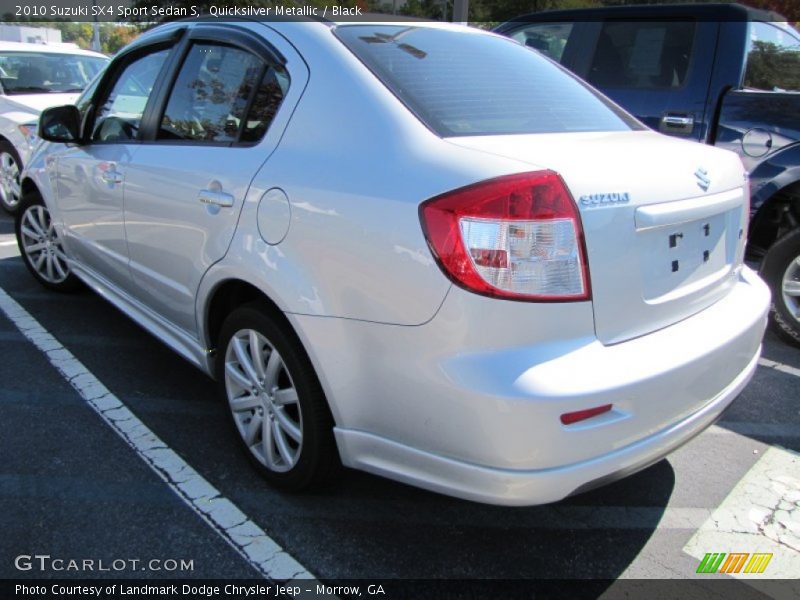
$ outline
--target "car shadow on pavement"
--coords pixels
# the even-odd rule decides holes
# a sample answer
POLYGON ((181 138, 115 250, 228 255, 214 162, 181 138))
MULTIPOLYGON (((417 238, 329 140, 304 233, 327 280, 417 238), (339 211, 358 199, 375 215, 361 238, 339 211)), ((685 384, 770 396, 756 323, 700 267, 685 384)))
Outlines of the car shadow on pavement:
POLYGON ((531 580, 576 579, 617 579, 637 556, 659 524, 674 487, 675 476, 669 461, 663 460, 643 471, 620 481, 549 505, 528 507, 491 506, 450 498, 352 470, 332 491, 311 495, 282 497, 312 514, 317 521, 315 550, 306 555, 306 548, 294 550, 300 560, 313 564, 319 577, 453 578, 531 580))

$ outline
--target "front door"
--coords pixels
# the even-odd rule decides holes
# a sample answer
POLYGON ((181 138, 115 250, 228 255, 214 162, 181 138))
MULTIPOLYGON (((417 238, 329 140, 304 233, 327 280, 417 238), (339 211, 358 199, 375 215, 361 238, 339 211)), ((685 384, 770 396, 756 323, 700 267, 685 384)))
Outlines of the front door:
POLYGON ((68 253, 75 258, 81 267, 119 288, 129 289, 130 280, 123 214, 123 194, 124 172, 138 148, 137 133, 148 99, 169 52, 167 48, 160 47, 132 55, 121 64, 104 84, 105 92, 100 90, 94 119, 85 135, 87 143, 67 149, 59 155, 57 166, 57 191, 68 253))

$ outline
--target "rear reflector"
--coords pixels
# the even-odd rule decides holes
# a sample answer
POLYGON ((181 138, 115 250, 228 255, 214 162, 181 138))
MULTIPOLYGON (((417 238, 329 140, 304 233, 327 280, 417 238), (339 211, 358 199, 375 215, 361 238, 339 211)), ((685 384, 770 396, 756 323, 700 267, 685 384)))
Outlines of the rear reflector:
POLYGON ((520 300, 543 301, 565 301, 588 300, 590 296, 588 272, 581 224, 578 210, 561 177, 552 171, 539 171, 497 178, 455 190, 427 201, 420 206, 421 223, 430 247, 444 273, 461 287, 485 295, 520 300))
POLYGON ((613 404, 609 404, 588 409, 562 414, 560 417, 562 424, 567 425, 573 424, 580 421, 586 420, 595 416, 608 412, 612 409, 613 404))

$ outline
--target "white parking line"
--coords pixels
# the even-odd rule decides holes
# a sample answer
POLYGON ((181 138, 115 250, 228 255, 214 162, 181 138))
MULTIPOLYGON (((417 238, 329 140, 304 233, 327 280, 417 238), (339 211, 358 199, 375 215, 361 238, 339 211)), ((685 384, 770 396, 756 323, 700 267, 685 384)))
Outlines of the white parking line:
MULTIPOLYGON (((262 575, 275 581, 287 581, 296 579, 313 580, 314 576, 300 564, 235 505, 199 474, 140 420, 79 361, 46 330, 19 304, 0 287, 0 308, 26 338, 45 354, 51 364, 73 386, 86 402, 183 501, 262 575)), ((315 583, 308 580, 307 585, 315 583)))
POLYGON ((0 240, 0 247, 7 246, 16 246, 17 244, 16 239, 12 239, 10 240, 0 240))
POLYGON ((765 367, 773 369, 783 373, 789 374, 800 378, 800 369, 778 362, 763 358, 760 358, 758 362, 759 365, 765 367))

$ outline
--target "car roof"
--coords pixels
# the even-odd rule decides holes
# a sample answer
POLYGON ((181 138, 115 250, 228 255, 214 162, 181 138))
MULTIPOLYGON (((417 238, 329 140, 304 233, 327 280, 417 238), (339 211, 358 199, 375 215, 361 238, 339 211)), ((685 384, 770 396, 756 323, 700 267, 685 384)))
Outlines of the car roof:
POLYGON ((328 35, 330 31, 340 27, 357 26, 383 26, 416 27, 460 31, 467 33, 486 35, 497 35, 490 31, 455 23, 434 21, 409 17, 391 15, 391 20, 385 15, 366 13, 359 17, 336 21, 313 17, 295 17, 263 19, 247 17, 240 17, 223 20, 209 16, 184 18, 161 24, 143 33, 120 52, 126 52, 130 49, 149 43, 152 39, 161 37, 165 33, 199 25, 250 25, 259 23, 266 25, 291 39, 298 26, 302 26, 306 35, 317 36, 328 35))
POLYGON ((668 18, 676 15, 687 16, 706 21, 745 21, 786 22, 786 18, 776 12, 758 9, 734 3, 720 3, 694 4, 681 4, 649 5, 644 4, 595 8, 544 11, 536 13, 530 13, 513 18, 500 26, 498 30, 514 23, 529 21, 581 21, 604 20, 610 18, 618 19, 626 17, 634 18, 663 16, 668 18))
POLYGON ((80 49, 68 44, 54 44, 30 43, 20 42, 0 41, 0 52, 16 51, 19 52, 31 52, 78 55, 100 58, 107 58, 105 55, 92 51, 80 49))

